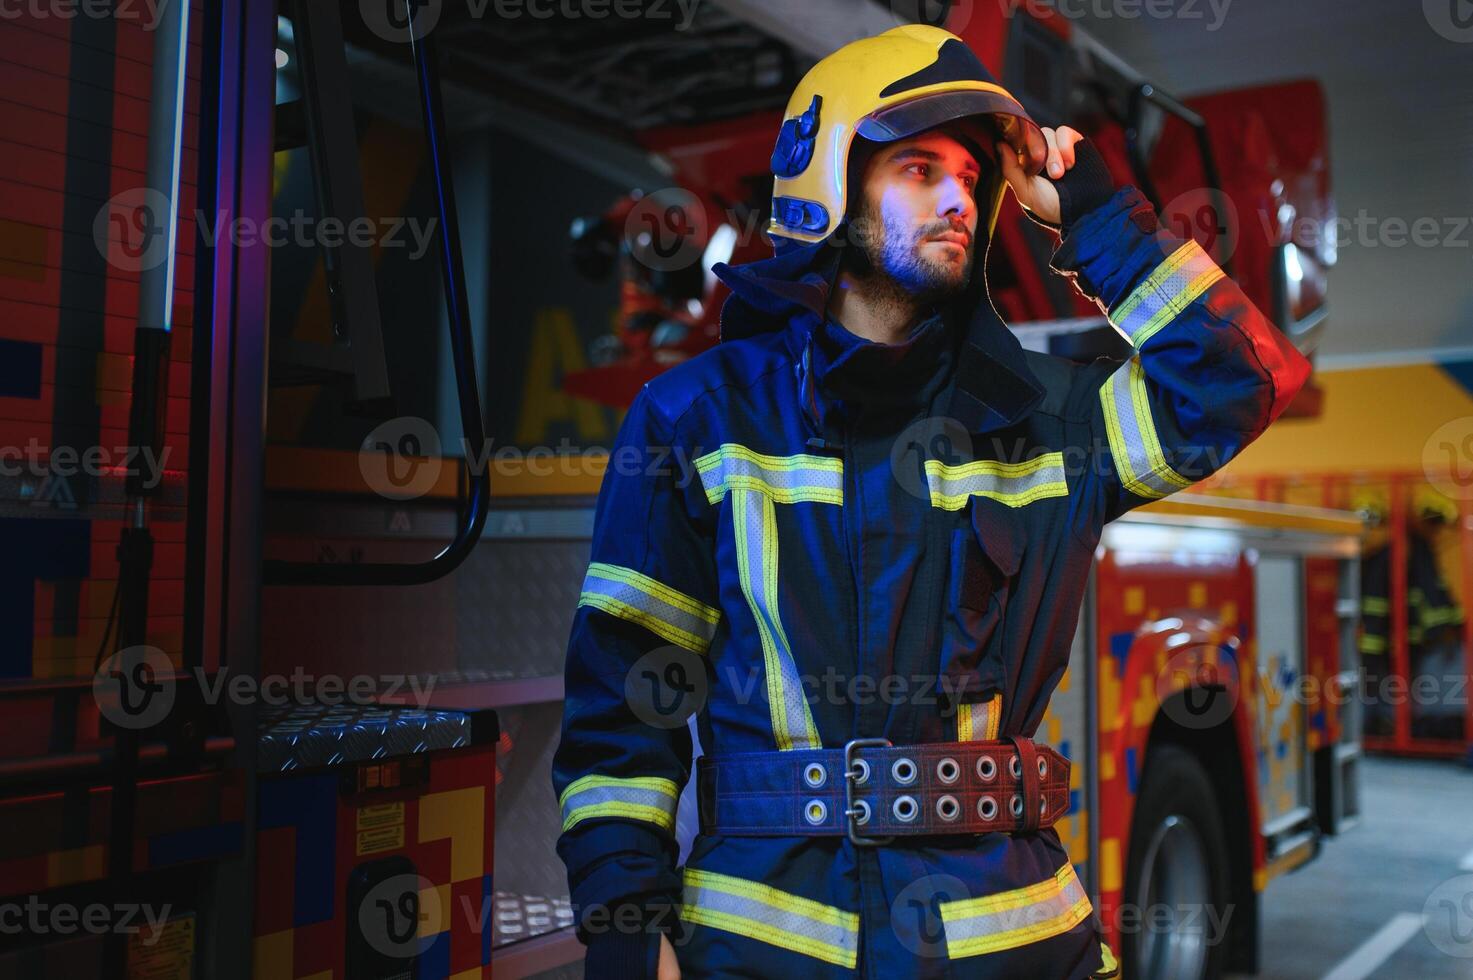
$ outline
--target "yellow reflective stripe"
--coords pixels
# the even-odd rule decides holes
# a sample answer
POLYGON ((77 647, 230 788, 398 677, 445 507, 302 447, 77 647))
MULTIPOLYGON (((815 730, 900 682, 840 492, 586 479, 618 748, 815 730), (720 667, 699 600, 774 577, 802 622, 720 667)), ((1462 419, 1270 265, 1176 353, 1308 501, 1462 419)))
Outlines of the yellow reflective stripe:
POLYGON ((924 465, 932 506, 949 511, 961 510, 970 496, 983 496, 1016 508, 1044 498, 1068 496, 1062 452, 1052 452, 1018 463, 986 460, 951 466, 934 459, 926 460, 924 465))
POLYGON ((1383 616, 1389 614, 1389 600, 1384 597, 1367 596, 1362 598, 1361 608, 1364 615, 1383 616))
POLYGON ((958 705, 958 741, 997 740, 1000 724, 1002 694, 996 694, 988 702, 974 703, 965 703, 958 705))
POLYGON ((1363 653, 1384 653, 1387 648, 1386 637, 1368 634, 1362 634, 1359 639, 1358 644, 1359 651, 1363 653))
POLYGON ((1462 609, 1457 605, 1431 607, 1423 610, 1420 617, 1422 627, 1431 628, 1461 622, 1463 618, 1462 609))
POLYGON ((1138 354, 1113 373, 1100 388, 1100 396, 1112 458, 1126 490, 1148 499, 1157 499, 1190 486, 1191 482, 1174 471, 1166 460, 1153 419, 1140 358, 1138 354))
POLYGON ((579 606, 589 606, 638 624, 672 643, 697 653, 707 652, 720 618, 718 610, 632 569, 605 563, 590 563, 579 600, 579 606))
POLYGON ((739 488, 732 491, 733 526, 740 584, 757 626, 763 652, 765 680, 774 737, 778 749, 819 748, 821 744, 798 674, 790 645, 782 626, 778 610, 778 545, 774 500, 765 493, 739 488))
POLYGON ((1173 320, 1191 303, 1225 275, 1221 269, 1196 241, 1190 239, 1162 262, 1111 314, 1109 319, 1126 333, 1138 350, 1156 333, 1173 320))
POLYGON ((623 778, 594 774, 589 774, 573 781, 560 793, 559 802, 563 817, 562 830, 566 831, 584 820, 597 817, 610 817, 640 820, 654 824, 667 832, 673 832, 679 793, 674 781, 664 777, 635 777, 623 778))
POLYGON ((729 491, 736 489, 756 490, 781 503, 816 502, 842 505, 843 501, 842 461, 833 458, 804 454, 783 457, 761 454, 738 444, 725 444, 715 451, 697 458, 695 464, 709 501, 714 504, 722 500, 729 491))
POLYGON ((1101 942, 1102 965, 1100 970, 1091 976, 1097 980, 1110 980, 1119 976, 1119 962, 1108 945, 1101 942))
POLYGON ((940 909, 949 957, 958 958, 995 952, 1042 940, 1068 931, 1089 917, 1092 906, 1071 865, 1067 863, 1051 878, 1032 886, 983 897, 940 903, 940 909))
POLYGON ((684 921, 719 929, 852 969, 857 965, 859 916, 764 884, 736 877, 687 867, 684 871, 684 895, 678 916, 684 921))

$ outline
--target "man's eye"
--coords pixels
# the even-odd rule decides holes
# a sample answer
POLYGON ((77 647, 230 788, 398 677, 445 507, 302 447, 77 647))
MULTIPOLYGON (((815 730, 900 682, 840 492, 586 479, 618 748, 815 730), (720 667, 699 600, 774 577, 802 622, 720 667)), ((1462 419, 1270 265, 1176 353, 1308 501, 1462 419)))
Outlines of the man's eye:
POLYGON ((917 176, 924 177, 928 176, 929 171, 927 163, 914 163, 905 168, 909 171, 914 172, 917 176))

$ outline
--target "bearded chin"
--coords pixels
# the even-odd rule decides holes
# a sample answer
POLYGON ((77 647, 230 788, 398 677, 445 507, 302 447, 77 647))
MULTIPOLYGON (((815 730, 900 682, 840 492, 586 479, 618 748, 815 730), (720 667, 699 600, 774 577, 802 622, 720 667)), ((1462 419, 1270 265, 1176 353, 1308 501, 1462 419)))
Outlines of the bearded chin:
POLYGON ((910 295, 914 302, 929 305, 942 304, 964 292, 973 271, 975 255, 975 237, 969 245, 965 262, 960 264, 935 260, 923 254, 922 243, 927 234, 909 228, 897 228, 883 222, 872 212, 864 215, 870 229, 883 228, 883 234, 879 241, 869 240, 863 242, 860 250, 862 259, 857 270, 867 273, 867 278, 879 277, 887 281, 893 291, 910 295))

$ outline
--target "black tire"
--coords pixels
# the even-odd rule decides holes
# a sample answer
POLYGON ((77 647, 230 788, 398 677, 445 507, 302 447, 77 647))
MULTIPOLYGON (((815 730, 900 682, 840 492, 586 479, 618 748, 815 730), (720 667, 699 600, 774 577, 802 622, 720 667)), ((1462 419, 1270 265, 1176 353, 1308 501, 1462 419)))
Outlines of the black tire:
POLYGON ((1230 867, 1221 813, 1209 775, 1193 755, 1181 747, 1168 744, 1155 747, 1149 753, 1133 817, 1121 918, 1122 961, 1126 980, 1217 980, 1222 974, 1226 951, 1225 925, 1229 921, 1230 867))

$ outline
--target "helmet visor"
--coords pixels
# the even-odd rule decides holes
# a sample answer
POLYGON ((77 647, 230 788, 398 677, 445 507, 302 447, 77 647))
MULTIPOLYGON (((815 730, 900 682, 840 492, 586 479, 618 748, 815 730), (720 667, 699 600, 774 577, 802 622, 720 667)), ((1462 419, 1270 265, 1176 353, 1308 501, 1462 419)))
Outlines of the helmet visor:
POLYGON ((857 134, 873 142, 893 142, 955 120, 973 117, 984 123, 995 137, 1005 141, 1020 155, 1024 172, 1031 176, 1041 172, 1047 160, 1047 144, 1039 128, 1017 101, 999 93, 979 91, 955 91, 932 94, 881 109, 861 120, 856 127, 857 134))

